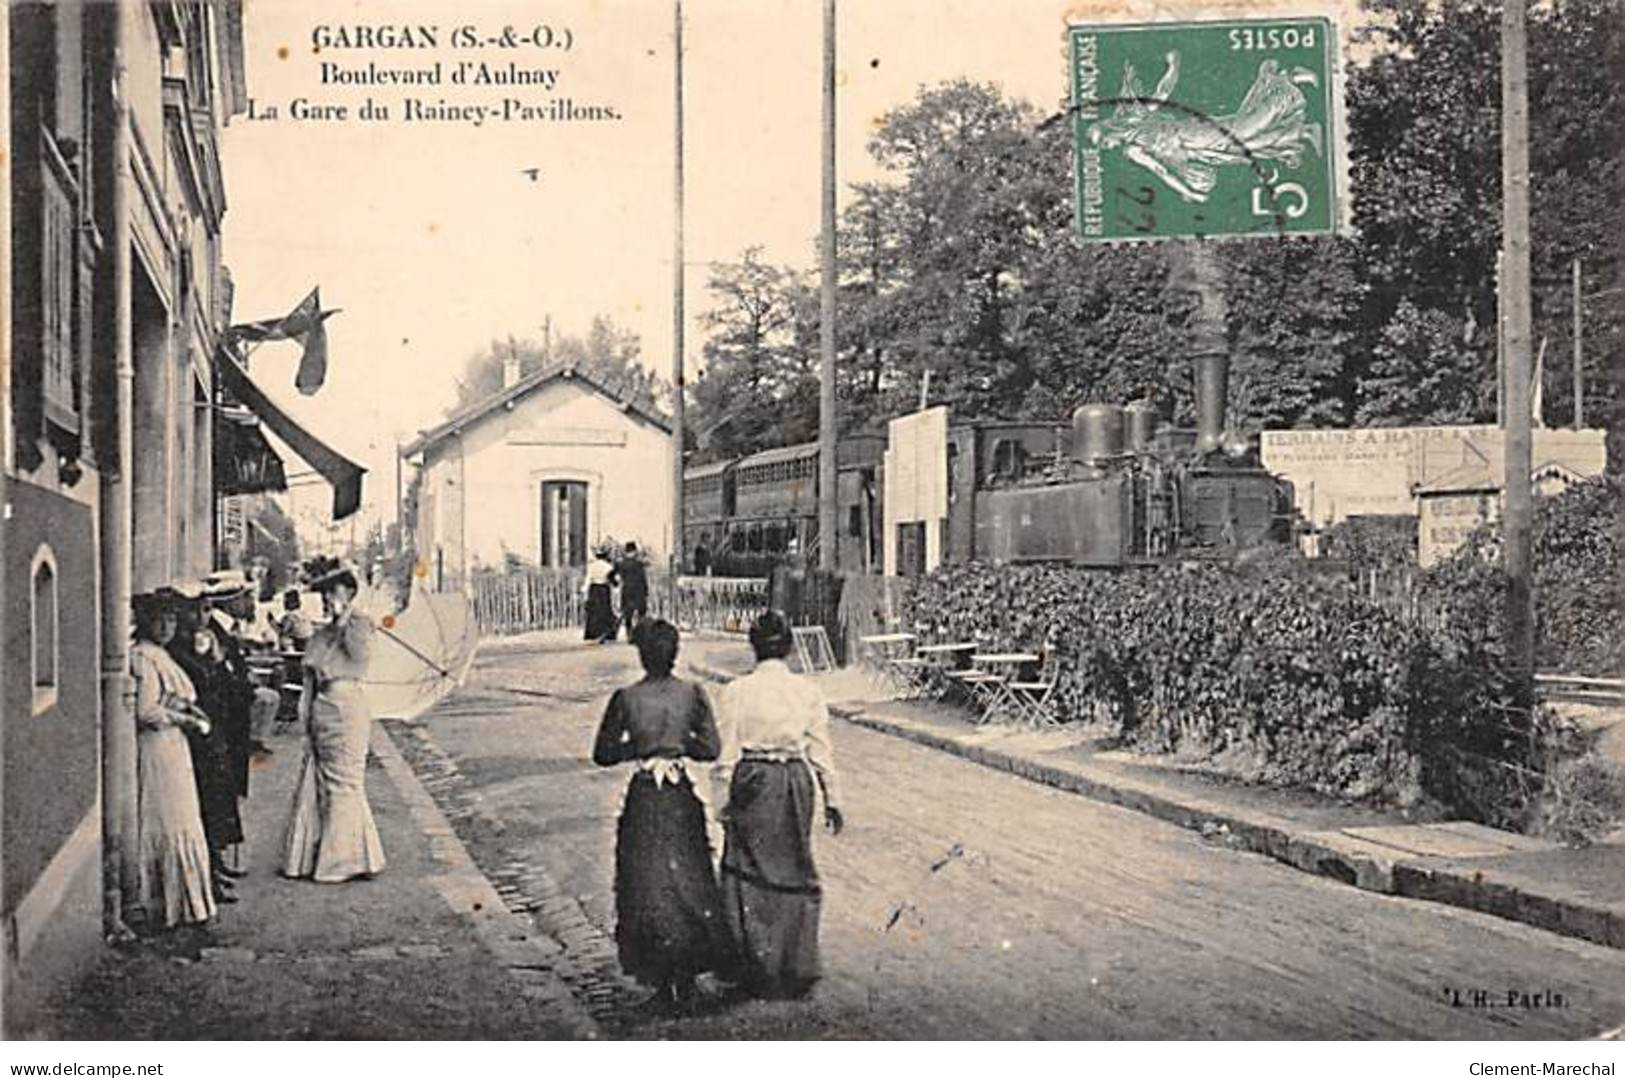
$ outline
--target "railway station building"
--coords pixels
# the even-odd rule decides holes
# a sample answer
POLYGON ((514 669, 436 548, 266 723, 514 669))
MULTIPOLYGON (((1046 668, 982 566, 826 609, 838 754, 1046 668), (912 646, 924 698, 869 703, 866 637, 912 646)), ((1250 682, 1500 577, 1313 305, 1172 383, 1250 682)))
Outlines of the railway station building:
POLYGON ((511 363, 500 391, 456 413, 403 448, 402 457, 420 467, 420 484, 415 527, 416 545, 434 590, 469 590, 471 573, 515 564, 558 569, 583 568, 600 542, 636 542, 653 564, 664 564, 672 549, 672 434, 668 418, 648 405, 570 365, 553 365, 520 377, 511 363))

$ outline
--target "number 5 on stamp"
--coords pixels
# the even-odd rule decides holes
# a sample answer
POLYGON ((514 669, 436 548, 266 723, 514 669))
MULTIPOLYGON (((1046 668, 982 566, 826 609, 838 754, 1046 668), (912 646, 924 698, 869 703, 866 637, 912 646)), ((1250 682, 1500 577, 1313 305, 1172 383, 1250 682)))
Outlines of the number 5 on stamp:
POLYGON ((1204 237, 1336 233, 1345 215, 1338 35, 1330 19, 1317 17, 1119 25, 1073 26, 1069 29, 1077 230, 1085 242, 1204 237))

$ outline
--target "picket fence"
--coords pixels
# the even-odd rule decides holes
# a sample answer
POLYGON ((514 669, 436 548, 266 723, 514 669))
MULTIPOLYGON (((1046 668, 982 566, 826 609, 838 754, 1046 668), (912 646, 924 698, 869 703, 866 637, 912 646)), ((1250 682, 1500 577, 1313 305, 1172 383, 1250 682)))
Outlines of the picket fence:
MULTIPOLYGON (((474 573, 471 598, 481 635, 510 635, 529 631, 580 627, 585 625, 583 575, 579 570, 523 569, 514 571, 474 573)), ((769 602, 767 579, 678 576, 674 581, 666 572, 650 571, 649 616, 669 620, 685 631, 700 629, 742 633, 769 602)))

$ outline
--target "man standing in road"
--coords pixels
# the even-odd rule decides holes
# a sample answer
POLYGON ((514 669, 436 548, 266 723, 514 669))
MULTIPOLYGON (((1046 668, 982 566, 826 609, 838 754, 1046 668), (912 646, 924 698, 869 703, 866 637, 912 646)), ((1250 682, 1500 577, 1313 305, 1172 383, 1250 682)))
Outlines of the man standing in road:
POLYGON ((646 615, 648 594, 647 572, 635 542, 628 541, 625 545, 622 558, 616 562, 611 581, 620 587, 620 611, 628 642, 633 641, 636 628, 646 615))

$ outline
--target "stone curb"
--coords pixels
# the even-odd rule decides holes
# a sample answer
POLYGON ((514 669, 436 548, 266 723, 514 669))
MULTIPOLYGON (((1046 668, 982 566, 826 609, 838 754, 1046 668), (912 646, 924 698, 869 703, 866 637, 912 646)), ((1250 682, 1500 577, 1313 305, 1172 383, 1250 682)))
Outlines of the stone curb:
POLYGON ((563 980, 553 970, 558 946, 535 932, 507 908, 501 895, 482 873, 425 786, 420 781, 383 725, 374 725, 370 747, 406 803, 410 817, 428 842, 431 860, 443 870, 428 879, 452 910, 469 921, 485 948, 508 975, 515 977, 526 1000, 541 1008, 563 1036, 575 1039, 601 1039, 604 1031, 575 998, 563 980))
MULTIPOLYGON (((870 714, 859 704, 831 704, 830 713, 865 728, 918 743, 1041 784, 1119 806, 1213 836, 1221 836, 1233 848, 1263 854, 1299 870, 1345 882, 1360 889, 1462 908, 1614 948, 1625 949, 1625 909, 1594 905, 1540 893, 1485 872, 1408 857, 1402 851, 1337 831, 1304 832, 1295 821, 1260 811, 1238 808, 1195 795, 1178 797, 1125 777, 1106 780, 1076 770, 946 735, 923 726, 870 714)), ((692 660, 687 665, 696 676, 721 684, 732 680, 736 674, 692 660)))

